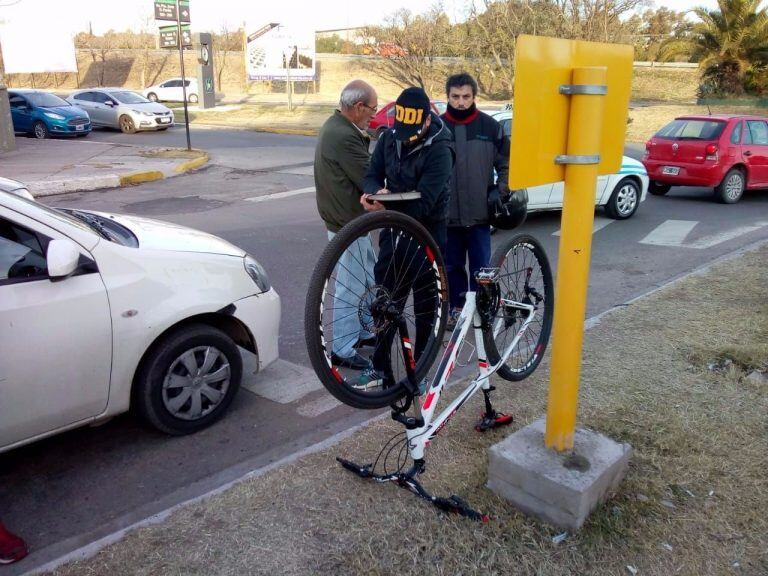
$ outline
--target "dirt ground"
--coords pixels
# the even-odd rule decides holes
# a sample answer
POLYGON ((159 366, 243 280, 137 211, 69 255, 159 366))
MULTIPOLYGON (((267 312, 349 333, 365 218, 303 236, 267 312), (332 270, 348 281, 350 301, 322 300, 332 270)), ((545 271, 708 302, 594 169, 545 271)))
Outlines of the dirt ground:
POLYGON ((424 485, 438 495, 457 494, 492 518, 487 525, 447 515, 394 486, 370 484, 341 470, 333 458, 338 455, 370 463, 382 445, 398 428, 388 419, 374 423, 338 445, 241 484, 224 493, 182 509, 161 524, 139 529, 89 559, 59 568, 57 575, 258 574, 374 574, 466 574, 607 575, 734 574, 763 575, 768 573, 768 387, 768 303, 765 292, 768 245, 722 263, 707 272, 686 279, 607 316, 585 334, 579 413, 580 423, 634 447, 629 473, 615 494, 590 517, 582 530, 553 541, 562 531, 523 514, 485 488, 489 447, 544 413, 549 368, 547 359, 532 377, 518 385, 497 380, 496 404, 515 413, 513 426, 482 435, 472 431, 482 400, 475 397, 428 449, 424 485))

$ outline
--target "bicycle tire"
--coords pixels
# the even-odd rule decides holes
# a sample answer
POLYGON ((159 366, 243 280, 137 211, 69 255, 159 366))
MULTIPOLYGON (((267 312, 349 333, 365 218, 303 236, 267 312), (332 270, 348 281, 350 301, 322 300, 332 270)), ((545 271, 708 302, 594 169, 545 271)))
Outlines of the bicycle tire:
MULTIPOLYGON (((500 298, 536 304, 536 315, 506 361, 496 372, 504 379, 510 381, 520 381, 531 375, 542 360, 551 332, 554 307, 554 285, 549 261, 541 244, 532 236, 525 234, 518 234, 502 243, 493 253, 490 265, 500 269, 499 280, 500 298), (535 283, 535 293, 542 297, 540 301, 525 288, 529 283, 520 284, 520 279, 524 270, 530 282, 535 283), (526 254, 530 254, 531 258, 526 260, 526 254), (539 273, 533 270, 535 264, 539 273), (510 272, 509 264, 514 267, 510 272)), ((501 302, 495 311, 494 317, 490 323, 484 323, 483 339, 489 365, 494 365, 500 361, 503 352, 522 326, 522 313, 517 309, 506 307, 501 302)))
POLYGON ((388 298, 402 308, 400 316, 406 319, 410 304, 415 310, 417 305, 434 307, 433 315, 423 312, 412 314, 410 327, 415 326, 418 316, 423 317, 422 336, 416 335, 414 362, 410 363, 417 383, 425 377, 440 349, 448 313, 447 283, 444 263, 438 246, 427 230, 413 218, 395 211, 386 210, 360 216, 342 228, 324 249, 310 279, 305 308, 305 339, 311 364, 323 386, 339 401, 349 406, 362 409, 380 409, 403 398, 407 393, 406 357, 397 353, 399 338, 386 340, 393 329, 393 323, 386 324, 379 312, 381 302, 388 298), (386 375, 380 388, 360 389, 357 372, 334 362, 333 342, 342 337, 334 333, 336 323, 355 314, 355 305, 360 326, 374 333, 375 342, 370 360, 373 368, 386 375), (336 292, 342 256, 360 248, 359 239, 368 237, 376 254, 376 272, 370 275, 365 270, 365 291, 356 302, 350 297, 351 289, 345 293, 345 301, 339 301, 336 292), (387 240, 391 251, 390 264, 384 268, 387 240), (376 366, 376 357, 384 359, 388 366, 376 366), (341 316, 340 308, 346 308, 346 316, 341 316), (364 323, 366 313, 371 320, 364 323), (398 269, 403 278, 397 279, 398 269))

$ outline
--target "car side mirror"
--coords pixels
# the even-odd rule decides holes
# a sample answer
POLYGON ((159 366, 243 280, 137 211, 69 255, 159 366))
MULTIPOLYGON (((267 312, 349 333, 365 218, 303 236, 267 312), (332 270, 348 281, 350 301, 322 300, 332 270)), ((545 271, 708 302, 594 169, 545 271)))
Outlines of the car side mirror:
POLYGON ((110 107, 114 107, 115 103, 112 101, 106 101, 105 104, 110 107))
POLYGON ((70 240, 64 239, 55 239, 50 241, 47 250, 46 257, 49 277, 53 280, 62 280, 73 274, 77 268, 80 257, 80 252, 75 243, 70 240))

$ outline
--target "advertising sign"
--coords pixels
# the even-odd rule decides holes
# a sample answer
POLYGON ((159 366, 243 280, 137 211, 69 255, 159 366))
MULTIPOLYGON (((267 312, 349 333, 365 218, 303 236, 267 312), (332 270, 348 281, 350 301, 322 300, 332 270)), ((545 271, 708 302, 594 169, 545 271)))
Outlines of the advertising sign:
POLYGON ((31 35, 29 27, 7 25, 0 28, 0 41, 2 45, 5 74, 25 73, 76 72, 77 66, 73 39, 69 32, 49 23, 40 22, 40 27, 36 28, 36 33, 31 35))
POLYGON ((276 23, 269 23, 259 27, 247 29, 246 67, 248 79, 252 81, 270 80, 311 81, 315 79, 315 39, 313 31, 301 31, 276 23))

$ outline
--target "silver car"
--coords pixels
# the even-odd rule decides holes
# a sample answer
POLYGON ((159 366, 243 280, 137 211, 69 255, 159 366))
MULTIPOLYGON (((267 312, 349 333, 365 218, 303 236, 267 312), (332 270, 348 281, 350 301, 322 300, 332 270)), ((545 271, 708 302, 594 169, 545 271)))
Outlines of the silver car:
POLYGON ((85 110, 90 117, 92 125, 105 127, 118 128, 123 132, 130 134, 143 130, 164 130, 174 125, 174 116, 172 111, 164 105, 155 102, 151 102, 141 95, 135 92, 120 88, 93 88, 74 92, 66 100, 72 104, 76 105, 85 110))

